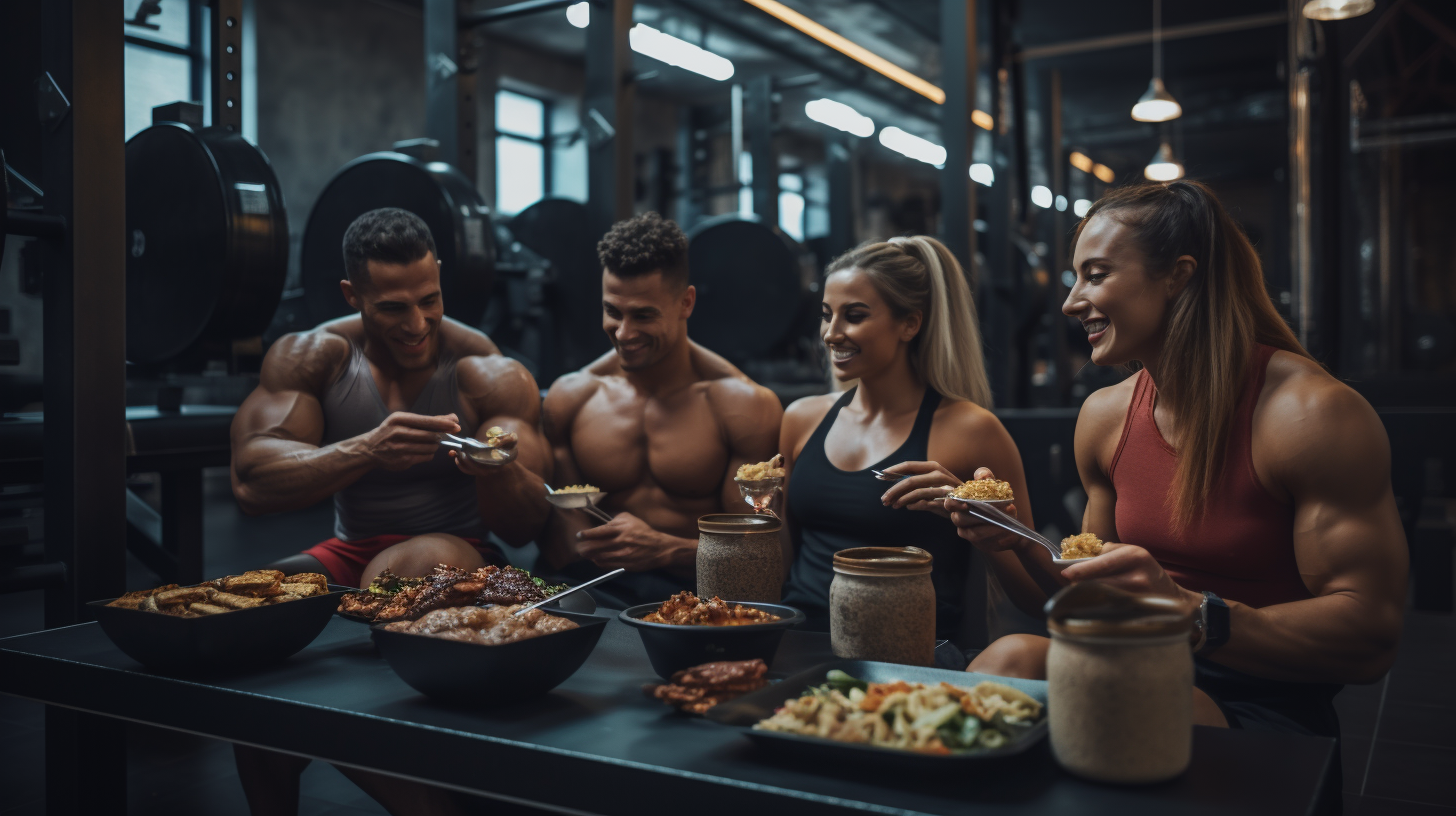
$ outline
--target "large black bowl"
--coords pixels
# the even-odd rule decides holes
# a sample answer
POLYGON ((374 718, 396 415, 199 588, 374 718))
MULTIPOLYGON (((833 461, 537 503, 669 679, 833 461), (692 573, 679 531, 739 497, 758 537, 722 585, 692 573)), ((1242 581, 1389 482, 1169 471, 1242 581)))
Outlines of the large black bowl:
POLYGON ((382 624, 371 628, 372 639, 391 668, 411 687, 431 698, 446 703, 479 706, 512 703, 526 696, 546 693, 567 679, 584 663, 598 641, 608 619, 587 614, 554 610, 547 613, 577 622, 578 628, 502 645, 490 646, 386 630, 382 624))
POLYGON ((94 601, 87 604, 106 635, 123 652, 151 670, 169 673, 210 673, 248 670, 279 662, 302 650, 324 630, 346 587, 332 587, 328 593, 293 601, 195 618, 183 618, 153 612, 106 606, 113 599, 94 601))
POLYGON ((621 612, 618 617, 622 622, 638 630, 653 668, 665 680, 679 670, 709 662, 746 660, 756 658, 770 662, 774 656, 785 631, 805 621, 806 614, 792 607, 769 603, 729 601, 776 615, 781 619, 773 622, 733 626, 711 626, 677 625, 647 622, 640 619, 661 607, 660 603, 645 604, 631 607, 621 612))

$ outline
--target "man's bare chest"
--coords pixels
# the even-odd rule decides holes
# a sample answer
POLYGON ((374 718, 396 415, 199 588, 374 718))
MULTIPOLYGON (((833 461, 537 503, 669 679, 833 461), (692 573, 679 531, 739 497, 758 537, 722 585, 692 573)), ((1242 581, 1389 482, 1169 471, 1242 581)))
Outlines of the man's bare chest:
POLYGON ((730 455, 718 420, 704 395, 690 394, 666 401, 609 394, 594 396, 577 416, 571 431, 572 454, 585 480, 612 493, 654 484, 669 494, 687 497, 713 496, 721 487, 730 455))

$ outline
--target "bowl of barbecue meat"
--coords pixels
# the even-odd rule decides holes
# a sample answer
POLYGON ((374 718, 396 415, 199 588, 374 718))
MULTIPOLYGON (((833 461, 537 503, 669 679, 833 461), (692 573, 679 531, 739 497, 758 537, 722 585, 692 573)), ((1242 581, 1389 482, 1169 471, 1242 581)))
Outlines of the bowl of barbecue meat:
POLYGON ((583 664, 599 640, 608 618, 554 609, 526 609, 524 604, 509 605, 439 607, 417 618, 372 626, 371 638, 389 665, 408 685, 434 700, 454 705, 481 707, 515 703, 523 698, 548 693, 574 673, 583 664))
POLYGON ((93 601, 87 605, 105 633, 120 650, 151 670, 172 673, 207 673, 243 671, 275 664, 302 650, 322 632, 346 587, 330 587, 325 576, 315 573, 288 575, 276 570, 255 570, 185 587, 171 585, 128 593, 116 599, 93 601))
POLYGON ((780 604, 724 601, 716 597, 704 600, 687 591, 678 593, 662 603, 630 607, 619 614, 619 620, 638 630, 652 666, 659 676, 666 678, 683 669, 709 662, 760 659, 771 663, 785 631, 803 622, 807 618, 800 610, 780 604))
MULTIPOLYGON (((416 620, 434 609, 469 606, 527 604, 553 597, 567 589, 567 585, 552 585, 526 571, 511 566, 499 567, 491 564, 472 571, 441 564, 435 567, 431 574, 421 577, 401 577, 386 569, 374 578, 366 589, 348 592, 339 600, 338 615, 352 621, 364 623, 387 623, 416 620)), ((545 606, 548 610, 558 608, 565 611, 588 613, 595 612, 595 604, 587 592, 574 592, 545 606)))

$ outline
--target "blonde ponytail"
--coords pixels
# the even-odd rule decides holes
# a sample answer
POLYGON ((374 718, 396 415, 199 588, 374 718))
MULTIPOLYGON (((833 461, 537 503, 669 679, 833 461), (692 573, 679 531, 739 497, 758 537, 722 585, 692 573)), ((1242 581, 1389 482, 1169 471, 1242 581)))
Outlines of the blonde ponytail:
POLYGON ((911 345, 911 364, 929 386, 947 398, 966 400, 990 409, 993 399, 986 372, 975 305, 966 277, 955 257, 937 240, 927 236, 911 236, 863 245, 830 263, 828 274, 847 269, 858 269, 866 273, 898 318, 920 311, 923 325, 911 345))

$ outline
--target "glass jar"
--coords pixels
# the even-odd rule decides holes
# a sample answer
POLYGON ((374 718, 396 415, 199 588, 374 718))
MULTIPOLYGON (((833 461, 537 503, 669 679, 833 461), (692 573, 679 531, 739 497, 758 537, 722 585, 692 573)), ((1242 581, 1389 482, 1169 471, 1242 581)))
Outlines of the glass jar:
POLYGON ((779 538, 782 522, 773 516, 745 514, 711 514, 699 518, 698 525, 700 533, 696 558, 696 583, 698 596, 705 599, 716 596, 727 601, 776 603, 780 600, 783 580, 783 554, 779 538))
POLYGON ((1190 645, 1192 611, 1182 599, 1162 596, 1134 595, 1098 582, 1084 582, 1064 588, 1047 604, 1048 626, 1052 639, 1047 658, 1048 712, 1052 750, 1059 763, 1073 774, 1099 781, 1134 784, 1159 782, 1178 776, 1187 768, 1191 755, 1194 669, 1190 645))
POLYGON ((923 666, 934 665, 936 595, 931 579, 932 555, 917 547, 864 547, 838 551, 833 558, 834 577, 830 589, 830 628, 832 651, 839 658, 872 660, 923 666))

